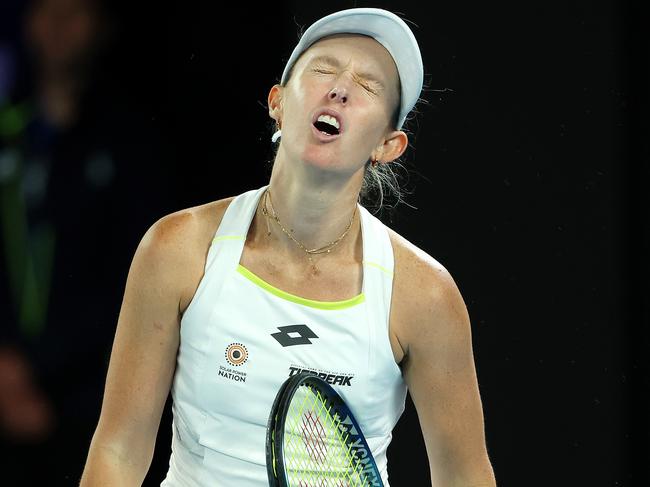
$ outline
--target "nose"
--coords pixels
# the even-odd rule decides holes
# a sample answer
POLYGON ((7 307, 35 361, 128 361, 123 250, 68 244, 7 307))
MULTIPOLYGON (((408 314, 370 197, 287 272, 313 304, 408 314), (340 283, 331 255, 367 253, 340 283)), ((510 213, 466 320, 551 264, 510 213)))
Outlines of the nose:
POLYGON ((345 88, 341 87, 335 87, 329 92, 328 97, 329 99, 335 101, 339 101, 344 104, 346 103, 348 98, 347 91, 345 88))

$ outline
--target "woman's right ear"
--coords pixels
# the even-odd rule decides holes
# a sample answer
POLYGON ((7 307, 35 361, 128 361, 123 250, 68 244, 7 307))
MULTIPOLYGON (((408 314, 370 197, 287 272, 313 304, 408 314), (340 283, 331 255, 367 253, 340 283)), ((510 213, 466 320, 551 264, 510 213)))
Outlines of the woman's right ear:
POLYGON ((278 122, 282 119, 282 96, 283 88, 280 84, 275 84, 271 89, 268 96, 268 104, 269 116, 278 122))

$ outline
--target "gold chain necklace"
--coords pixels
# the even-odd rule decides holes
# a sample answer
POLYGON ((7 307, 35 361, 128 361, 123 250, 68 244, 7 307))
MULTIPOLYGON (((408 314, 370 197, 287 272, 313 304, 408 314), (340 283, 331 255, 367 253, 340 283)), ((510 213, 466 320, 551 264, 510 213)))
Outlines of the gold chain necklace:
MULTIPOLYGON (((270 191, 267 187, 264 194, 264 198, 262 210, 263 215, 267 217, 267 236, 271 234, 269 225, 268 224, 268 218, 273 219, 278 224, 282 231, 304 251, 307 253, 309 260, 313 266, 312 256, 315 254, 330 253, 331 249, 334 247, 346 236, 350 229, 356 213, 356 204, 352 216, 345 231, 335 240, 321 247, 313 249, 308 249, 303 243, 299 241, 284 227, 276 213, 273 205, 270 191), (267 198, 273 214, 269 213, 266 207, 267 205, 267 198)), ((317 270, 314 266, 313 271, 317 272, 317 270)))

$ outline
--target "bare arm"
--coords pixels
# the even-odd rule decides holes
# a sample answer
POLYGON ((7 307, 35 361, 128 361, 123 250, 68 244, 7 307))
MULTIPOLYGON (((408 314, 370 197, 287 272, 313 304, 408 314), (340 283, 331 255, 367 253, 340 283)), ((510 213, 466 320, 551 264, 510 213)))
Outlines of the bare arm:
POLYGON ((402 292, 399 306, 406 320, 400 327, 400 342, 404 345, 406 355, 403 364, 403 372, 418 413, 429 461, 432 485, 436 487, 494 487, 496 483, 486 447, 483 413, 473 355, 470 323, 465 304, 455 283, 447 271, 433 259, 421 253, 401 268, 400 275, 396 274, 396 283, 403 291, 406 287, 409 292, 402 292))
POLYGON ((183 226, 192 217, 187 214, 172 214, 161 219, 146 232, 136 251, 129 271, 108 370, 100 418, 91 443, 81 482, 81 487, 120 486, 140 486, 152 461, 158 428, 173 376, 179 344, 179 305, 182 289, 185 264, 182 240, 183 226))

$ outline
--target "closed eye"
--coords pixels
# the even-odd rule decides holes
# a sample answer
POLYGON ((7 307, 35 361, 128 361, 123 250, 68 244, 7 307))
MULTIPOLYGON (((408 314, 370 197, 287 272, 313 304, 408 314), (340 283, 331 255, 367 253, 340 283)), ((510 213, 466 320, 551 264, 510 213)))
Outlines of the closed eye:
POLYGON ((371 88, 367 85, 362 84, 361 86, 367 91, 372 94, 377 95, 377 92, 371 88))
POLYGON ((367 92, 372 94, 374 95, 378 95, 378 91, 372 88, 370 83, 367 82, 363 77, 357 76, 355 74, 354 78, 356 83, 366 90, 367 92))
POLYGON ((374 95, 378 95, 378 92, 372 88, 367 84, 363 82, 357 81, 358 86, 359 85, 367 92, 374 95))

